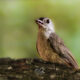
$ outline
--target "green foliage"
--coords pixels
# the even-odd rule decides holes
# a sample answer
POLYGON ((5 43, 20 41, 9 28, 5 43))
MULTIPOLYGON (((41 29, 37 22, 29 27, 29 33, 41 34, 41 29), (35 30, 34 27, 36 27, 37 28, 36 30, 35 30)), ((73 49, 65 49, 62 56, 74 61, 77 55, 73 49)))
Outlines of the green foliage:
POLYGON ((79 62, 80 60, 79 56, 80 50, 80 31, 80 0, 2 0, 0 2, 0 57, 10 57, 15 58, 32 57, 37 57, 38 55, 36 49, 36 48, 37 31, 38 31, 37 25, 36 25, 34 20, 40 17, 47 17, 51 18, 54 22, 56 31, 59 36, 62 37, 62 38, 67 46, 68 46, 75 57, 79 62))

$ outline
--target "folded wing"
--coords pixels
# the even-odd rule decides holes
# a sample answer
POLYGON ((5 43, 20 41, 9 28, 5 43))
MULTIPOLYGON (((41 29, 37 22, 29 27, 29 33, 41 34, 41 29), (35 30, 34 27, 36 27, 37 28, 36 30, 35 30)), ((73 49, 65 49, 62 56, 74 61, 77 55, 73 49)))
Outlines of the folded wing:
POLYGON ((55 53, 59 55, 63 60, 69 64, 69 66, 74 67, 72 68, 78 69, 78 65, 77 62, 76 62, 68 48, 63 44, 65 43, 61 40, 62 39, 58 37, 60 36, 56 35, 58 34, 52 33, 49 38, 48 41, 49 42, 51 47, 53 50, 54 52, 55 50, 55 53))

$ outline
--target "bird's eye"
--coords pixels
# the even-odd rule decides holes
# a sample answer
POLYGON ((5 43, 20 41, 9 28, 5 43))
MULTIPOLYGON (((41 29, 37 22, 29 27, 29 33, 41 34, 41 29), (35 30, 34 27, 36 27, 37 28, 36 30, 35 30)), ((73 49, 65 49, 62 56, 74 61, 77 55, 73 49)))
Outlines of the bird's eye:
POLYGON ((46 23, 49 23, 49 19, 48 20, 47 18, 46 23))

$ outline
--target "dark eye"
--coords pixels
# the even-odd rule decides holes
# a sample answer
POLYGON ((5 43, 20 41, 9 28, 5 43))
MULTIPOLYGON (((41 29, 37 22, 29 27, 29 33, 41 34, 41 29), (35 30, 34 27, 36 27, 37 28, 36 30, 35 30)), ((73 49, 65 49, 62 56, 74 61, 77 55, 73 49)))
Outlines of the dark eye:
POLYGON ((49 23, 49 19, 48 20, 47 18, 46 23, 49 23))

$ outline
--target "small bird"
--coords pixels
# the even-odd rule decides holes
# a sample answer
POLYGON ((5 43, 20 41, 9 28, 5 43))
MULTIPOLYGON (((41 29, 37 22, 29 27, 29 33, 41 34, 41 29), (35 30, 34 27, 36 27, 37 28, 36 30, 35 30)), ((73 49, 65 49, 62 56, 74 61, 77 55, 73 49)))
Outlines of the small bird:
POLYGON ((63 40, 55 33, 53 22, 52 23, 51 19, 42 17, 40 18, 36 20, 35 20, 38 25, 38 34, 37 43, 36 47, 37 45, 37 50, 41 58, 46 61, 54 63, 53 62, 55 63, 64 64, 68 66, 69 67, 73 68, 74 69, 78 69, 79 68, 77 63, 73 56, 72 55, 72 54, 69 50, 64 44, 63 40))

